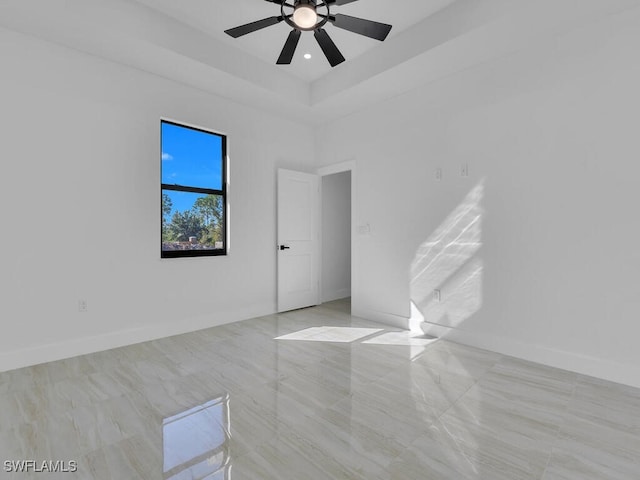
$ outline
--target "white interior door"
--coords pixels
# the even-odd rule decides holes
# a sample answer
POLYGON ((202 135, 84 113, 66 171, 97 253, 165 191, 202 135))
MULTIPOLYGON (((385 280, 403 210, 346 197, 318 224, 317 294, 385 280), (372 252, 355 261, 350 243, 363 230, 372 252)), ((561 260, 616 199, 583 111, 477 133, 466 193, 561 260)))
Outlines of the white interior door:
POLYGON ((285 311, 319 304, 319 177, 315 175, 283 169, 279 169, 277 188, 277 235, 278 239, 277 252, 277 264, 278 286, 277 291, 278 311, 285 311))

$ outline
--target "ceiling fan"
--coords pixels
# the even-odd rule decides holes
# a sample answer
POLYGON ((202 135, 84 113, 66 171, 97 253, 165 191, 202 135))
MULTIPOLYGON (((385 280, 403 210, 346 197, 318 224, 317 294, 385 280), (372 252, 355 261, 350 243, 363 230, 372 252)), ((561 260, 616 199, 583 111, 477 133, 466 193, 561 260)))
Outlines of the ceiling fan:
POLYGON ((314 31, 314 36, 330 64, 333 68, 346 60, 323 27, 328 22, 339 28, 378 40, 384 41, 391 29, 391 25, 341 14, 331 14, 330 7, 334 5, 341 6, 358 0, 290 0, 264 0, 273 3, 280 4, 280 15, 266 18, 226 30, 225 33, 236 38, 284 21, 293 28, 287 39, 276 64, 291 64, 302 31, 314 31))

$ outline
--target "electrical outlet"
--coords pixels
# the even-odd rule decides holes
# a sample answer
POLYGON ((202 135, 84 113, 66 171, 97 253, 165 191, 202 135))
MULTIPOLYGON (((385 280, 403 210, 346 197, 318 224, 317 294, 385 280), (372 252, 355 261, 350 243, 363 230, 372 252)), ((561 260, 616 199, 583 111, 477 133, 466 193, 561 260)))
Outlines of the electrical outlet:
POLYGON ((435 178, 436 180, 441 181, 442 179, 442 168, 438 167, 435 172, 435 178))
POLYGON ((434 292, 433 297, 434 295, 434 300, 437 302, 441 302, 441 292, 439 289, 435 289, 434 292))
POLYGON ((78 301, 78 311, 82 313, 87 312, 88 310, 87 301, 82 299, 78 301))
POLYGON ((371 229, 369 223, 365 223, 367 224, 358 225, 357 230, 358 234, 361 235, 366 236, 370 234, 371 233, 371 229))

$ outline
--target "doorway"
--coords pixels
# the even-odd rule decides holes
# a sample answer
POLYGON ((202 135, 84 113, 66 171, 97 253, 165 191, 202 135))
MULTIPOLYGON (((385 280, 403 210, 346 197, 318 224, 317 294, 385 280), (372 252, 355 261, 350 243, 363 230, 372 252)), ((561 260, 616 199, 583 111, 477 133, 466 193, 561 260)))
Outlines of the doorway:
POLYGON ((321 244, 320 267, 320 300, 322 304, 328 304, 344 312, 351 313, 352 277, 352 230, 353 182, 354 170, 352 162, 343 163, 319 169, 321 193, 321 244))
POLYGON ((351 296, 351 171, 346 171, 321 177, 322 218, 321 216, 321 303, 344 299, 351 296))

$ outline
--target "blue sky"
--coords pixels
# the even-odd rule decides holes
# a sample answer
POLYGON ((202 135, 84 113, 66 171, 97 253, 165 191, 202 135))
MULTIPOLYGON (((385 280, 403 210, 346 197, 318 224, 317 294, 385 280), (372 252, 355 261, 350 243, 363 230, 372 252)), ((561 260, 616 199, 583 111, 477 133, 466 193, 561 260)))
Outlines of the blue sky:
MULTIPOLYGON (((222 145, 220 136, 163 122, 161 126, 162 140, 162 169, 161 182, 164 184, 221 189, 222 185, 222 145)), ((174 210, 188 210, 199 195, 181 192, 169 191, 163 191, 171 196, 174 210)))
POLYGON ((169 190, 163 190, 163 193, 168 195, 170 197, 172 205, 172 211, 169 220, 175 211, 183 211, 190 210, 197 198, 205 196, 205 195, 196 193, 175 191, 169 190))

